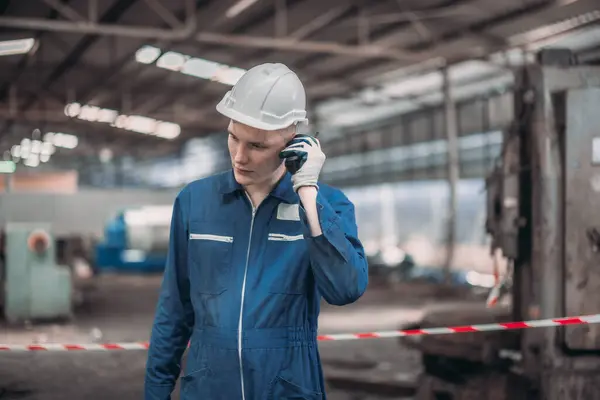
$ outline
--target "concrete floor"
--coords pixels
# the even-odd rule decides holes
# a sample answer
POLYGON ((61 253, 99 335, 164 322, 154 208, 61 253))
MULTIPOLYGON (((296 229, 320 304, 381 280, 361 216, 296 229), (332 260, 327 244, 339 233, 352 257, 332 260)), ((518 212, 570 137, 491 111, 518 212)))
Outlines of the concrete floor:
MULTIPOLYGON (((56 400, 61 399, 141 399, 146 352, 142 350, 101 352, 0 352, 0 399, 56 400)), ((144 341, 148 339, 160 278, 139 276, 104 276, 86 308, 77 311, 76 318, 68 323, 36 325, 17 328, 0 323, 0 343, 16 344, 43 343, 72 343, 144 341)), ((395 329, 418 319, 423 309, 413 306, 399 306, 403 302, 395 294, 370 288, 360 302, 343 308, 324 307, 320 321, 322 333, 336 333, 390 329, 395 329)), ((389 379, 405 379, 420 370, 419 356, 411 350, 400 348, 396 339, 370 339, 345 342, 320 342, 320 348, 327 375, 341 371, 339 364, 360 361, 378 361, 378 367, 369 373, 389 379)), ((378 399, 372 396, 350 396, 346 393, 330 390, 328 396, 330 400, 378 399)), ((179 399, 177 388, 172 400, 179 399)), ((363 370, 354 374, 365 374, 363 370)))

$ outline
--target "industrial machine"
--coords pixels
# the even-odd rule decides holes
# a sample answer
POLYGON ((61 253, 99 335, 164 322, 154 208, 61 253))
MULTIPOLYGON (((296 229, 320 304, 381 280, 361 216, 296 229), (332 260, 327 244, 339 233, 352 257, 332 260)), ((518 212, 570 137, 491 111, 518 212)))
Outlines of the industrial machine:
POLYGON ((144 272, 149 273, 162 272, 165 266, 167 254, 172 206, 145 206, 136 208, 130 208, 120 212, 108 222, 105 228, 104 240, 96 245, 95 256, 95 266, 100 272, 109 270, 120 272, 144 272))
MULTIPOLYGON (((449 309, 430 314, 420 323, 422 327, 545 319, 600 314, 600 216, 598 212, 600 187, 600 67, 579 65, 569 51, 546 50, 538 54, 537 62, 517 70, 514 91, 514 124, 506 131, 501 159, 488 181, 489 206, 486 227, 493 239, 493 250, 500 249, 511 265, 507 302, 490 309, 483 305, 469 310, 449 309)), ((600 325, 573 325, 558 327, 423 337, 412 344, 421 350, 425 368, 416 398, 420 400, 447 399, 451 400, 483 398, 501 400, 577 400, 600 399, 600 325)))
POLYGON ((71 272, 69 267, 56 264, 56 251, 49 224, 37 223, 33 224, 7 223, 4 232, 4 257, 2 287, 4 316, 9 323, 17 323, 32 320, 61 319, 70 318, 72 314, 72 298, 73 294, 71 272))

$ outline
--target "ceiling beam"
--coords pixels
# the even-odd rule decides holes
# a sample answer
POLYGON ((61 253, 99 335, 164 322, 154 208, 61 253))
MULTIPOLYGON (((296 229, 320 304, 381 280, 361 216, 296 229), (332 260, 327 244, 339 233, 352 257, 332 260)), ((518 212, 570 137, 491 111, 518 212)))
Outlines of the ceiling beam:
MULTIPOLYGON (((305 40, 316 33, 330 26, 342 18, 347 17, 352 10, 371 4, 372 5, 379 2, 372 0, 352 0, 338 7, 322 11, 315 14, 315 9, 310 6, 314 3, 308 2, 298 3, 295 8, 289 8, 286 12, 290 15, 297 15, 308 18, 309 22, 301 25, 288 32, 286 39, 290 40, 307 42, 305 40)), ((162 102, 151 100, 148 101, 152 106, 151 110, 155 110, 170 104, 176 99, 179 101, 197 97, 197 93, 204 90, 211 82, 203 82, 199 81, 199 85, 191 87, 187 90, 183 91, 179 90, 169 90, 167 95, 162 96, 162 102)), ((268 46, 257 51, 255 47, 249 46, 239 47, 234 60, 239 60, 240 62, 233 61, 231 65, 237 65, 243 60, 244 64, 249 60, 255 60, 269 58, 277 49, 268 46)), ((251 37, 261 36, 266 34, 265 30, 262 25, 254 25, 251 27, 246 27, 244 31, 254 36, 251 37)), ((208 97, 212 98, 215 97, 209 94, 208 97)), ((142 109, 149 109, 143 105, 142 109)))
POLYGON ((76 22, 84 22, 85 20, 77 11, 67 4, 62 3, 58 0, 42 0, 43 3, 56 10, 61 15, 68 20, 76 22))
MULTIPOLYGON (((38 31, 50 31, 77 34, 94 35, 117 36, 144 39, 185 40, 192 36, 197 28, 195 13, 196 5, 194 0, 185 0, 186 19, 181 28, 171 29, 163 29, 147 27, 136 27, 124 25, 99 23, 89 20, 81 20, 77 22, 67 21, 50 20, 38 18, 10 17, 0 16, 0 27, 18 29, 24 29, 38 31)), ((59 2, 45 0, 52 5, 62 5, 58 10, 64 15, 68 15, 70 19, 74 18, 71 7, 67 8, 59 2)))
MULTIPOLYGON (((325 9, 316 13, 310 1, 300 2, 293 5, 287 4, 287 15, 307 16, 308 23, 296 27, 296 29, 291 29, 293 20, 288 22, 288 38, 299 40, 306 39, 335 22, 346 15, 355 7, 369 3, 378 3, 374 0, 350 0, 336 8, 325 9)), ((222 16, 227 8, 225 2, 211 2, 204 12, 198 14, 199 25, 211 31, 222 30, 228 30, 243 31, 249 34, 259 36, 267 34, 263 26, 266 17, 261 17, 260 22, 250 26, 250 22, 244 25, 242 30, 239 26, 233 26, 234 20, 225 21, 222 16)), ((179 90, 168 90, 167 94, 162 96, 162 103, 149 98, 148 105, 142 104, 141 109, 155 110, 173 103, 175 98, 180 102, 185 102, 187 99, 197 97, 197 93, 203 90, 211 82, 203 82, 199 81, 198 85, 183 91, 179 90)), ((269 48, 258 51, 252 46, 245 51, 240 47, 236 52, 235 60, 242 60, 255 59, 259 57, 268 57, 276 49, 269 48)), ((110 96, 110 92, 103 91, 103 95, 95 98, 105 102, 110 96)), ((167 43, 157 44, 159 48, 169 47, 167 43)), ((124 79, 137 79, 133 74, 128 76, 124 79)), ((139 71, 140 67, 139 63, 132 70, 139 71)), ((232 61, 231 65, 238 65, 236 61, 232 61)), ((198 51, 203 50, 203 46, 199 46, 198 51)), ((273 13, 271 8, 271 18, 273 13)))
POLYGON ((316 41, 304 41, 291 38, 260 37, 256 36, 225 34, 203 32, 195 35, 195 40, 201 43, 213 44, 246 48, 250 47, 260 49, 268 49, 291 52, 319 53, 348 56, 362 58, 379 58, 406 61, 414 61, 423 59, 422 55, 390 48, 373 45, 347 45, 339 43, 316 41))
MULTIPOLYGON (((174 29, 180 29, 184 28, 183 23, 167 8, 158 0, 144 0, 147 6, 169 26, 174 29)), ((195 17, 192 13, 196 10, 189 10, 188 18, 191 18, 192 23, 196 23, 195 17)))
MULTIPOLYGON (((111 93, 102 89, 104 85, 121 76, 124 70, 128 72, 125 74, 124 80, 134 80, 138 72, 147 66, 137 62, 134 57, 135 53, 139 48, 137 45, 134 49, 119 60, 119 61, 110 66, 110 70, 99 79, 94 80, 94 83, 79 92, 78 100, 84 103, 102 104, 111 98, 111 93), (101 86, 97 82, 102 82, 101 86)), ((222 15, 227 7, 226 2, 220 1, 198 1, 195 16, 197 26, 213 28, 224 19, 222 18, 214 18, 214 15, 222 15)), ((161 48, 167 48, 171 46, 174 41, 157 39, 146 43, 161 48)), ((120 78, 119 83, 122 81, 120 78)))
MULTIPOLYGON (((86 36, 77 43, 73 49, 44 80, 40 87, 40 93, 48 89, 61 77, 66 73, 75 67, 77 63, 85 53, 97 40, 99 36, 86 36)), ((103 23, 109 23, 117 20, 130 6, 134 4, 136 0, 119 0, 110 8, 105 12, 101 19, 103 23)), ((23 108, 26 110, 34 106, 40 96, 34 94, 27 99, 23 108)), ((11 120, 5 121, 3 130, 10 129, 11 120)))

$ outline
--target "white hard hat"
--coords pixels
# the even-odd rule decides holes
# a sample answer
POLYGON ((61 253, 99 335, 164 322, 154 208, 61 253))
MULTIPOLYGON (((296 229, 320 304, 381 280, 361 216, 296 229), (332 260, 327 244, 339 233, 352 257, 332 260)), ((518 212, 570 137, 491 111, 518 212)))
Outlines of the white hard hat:
POLYGON ((253 67, 246 72, 216 106, 217 111, 227 117, 237 122, 263 130, 278 130, 294 124, 307 124, 306 111, 306 96, 304 88, 298 76, 286 66, 280 63, 267 63, 253 67))

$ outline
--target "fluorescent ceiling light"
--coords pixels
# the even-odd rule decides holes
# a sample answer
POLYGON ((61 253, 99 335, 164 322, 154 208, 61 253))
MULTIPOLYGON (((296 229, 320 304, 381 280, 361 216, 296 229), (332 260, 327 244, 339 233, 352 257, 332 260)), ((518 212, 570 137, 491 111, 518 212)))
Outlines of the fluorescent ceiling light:
POLYGON ((238 15, 251 6, 257 2, 259 0, 239 0, 239 1, 228 9, 225 14, 227 18, 233 18, 238 15))
POLYGON ((82 105, 79 103, 71 103, 66 106, 64 111, 66 115, 72 118, 76 118, 90 122, 99 122, 106 123, 114 127, 171 140, 179 136, 181 132, 181 127, 177 124, 158 120, 148 117, 136 115, 124 115, 115 110, 105 109, 90 105, 82 105))
POLYGON ((179 71, 183 66, 186 63, 187 57, 180 53, 174 52, 167 52, 160 57, 156 63, 157 66, 161 68, 168 69, 174 71, 179 71))
POLYGON ((231 67, 226 68, 222 68, 218 70, 213 80, 229 85, 234 86, 241 77, 247 71, 241 68, 231 67))
MULTIPOLYGON (((48 132, 45 136, 46 143, 50 143, 57 147, 69 149, 74 149, 78 144, 78 137, 74 135, 63 133, 48 132)), ((46 154, 46 152, 40 151, 40 154, 46 154)))
POLYGON ((155 130, 155 134, 160 137, 167 139, 175 139, 180 133, 180 129, 178 125, 168 122, 164 122, 160 121, 156 126, 155 130))
POLYGON ((45 141, 44 141, 42 145, 42 148, 40 154, 42 155, 46 155, 50 156, 50 155, 54 154, 55 150, 54 146, 56 146, 53 142, 45 141))
POLYGON ((39 166, 40 160, 38 155, 33 154, 26 159, 25 158, 24 165, 30 167, 35 167, 39 166))
POLYGON ((148 46, 140 48, 136 54, 136 61, 146 64, 151 64, 155 61, 155 66, 164 69, 181 73, 186 75, 217 82, 227 85, 233 86, 247 70, 238 68, 208 60, 189 56, 181 53, 170 51, 166 52, 159 57, 157 55, 161 53, 161 50, 153 47, 152 50, 148 50, 148 46), (152 51, 152 55, 148 56, 144 54, 152 51), (142 52, 141 56, 137 55, 142 52), (153 59, 153 61, 148 60, 153 59))
POLYGON ((210 79, 217 74, 221 67, 218 63, 202 59, 192 58, 186 62, 181 70, 182 73, 204 79, 210 79))
POLYGON ((41 162, 45 163, 49 161, 51 157, 55 152, 57 147, 68 149, 74 149, 78 144, 78 137, 73 134, 49 132, 44 135, 43 141, 37 139, 23 138, 19 144, 12 146, 10 153, 15 164, 22 161, 25 166, 32 167, 37 167, 41 162))
POLYGON ((144 46, 137 50, 135 55, 136 61, 145 64, 150 64, 156 61, 156 60, 161 54, 161 49, 151 46, 144 46))
POLYGON ((34 46, 36 42, 32 37, 28 39, 20 39, 16 40, 0 41, 0 56, 4 56, 28 53, 34 46))
POLYGON ((21 146, 19 145, 13 145, 11 149, 11 155, 16 158, 20 158, 21 154, 21 146))

